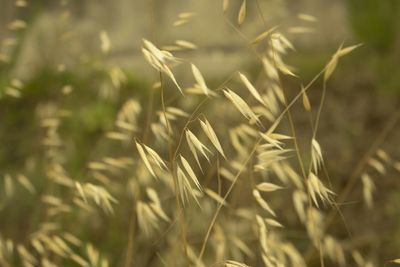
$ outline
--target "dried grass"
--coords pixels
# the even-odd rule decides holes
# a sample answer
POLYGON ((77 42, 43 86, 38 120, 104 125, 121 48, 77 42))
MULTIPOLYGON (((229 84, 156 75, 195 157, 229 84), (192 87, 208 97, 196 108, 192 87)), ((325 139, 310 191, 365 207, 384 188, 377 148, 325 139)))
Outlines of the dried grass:
MULTIPOLYGON (((314 31, 309 27, 291 27, 286 30, 264 25, 263 32, 251 40, 225 16, 229 25, 245 39, 262 66, 258 78, 253 81, 241 72, 235 72, 215 89, 190 60, 178 58, 170 51, 193 50, 200 48, 192 42, 180 39, 174 41, 173 45, 162 46, 154 40, 143 39, 142 52, 146 61, 157 73, 157 81, 148 88, 152 96, 161 96, 161 105, 151 99, 151 105, 132 99, 122 99, 119 111, 115 116, 114 127, 104 132, 105 142, 113 148, 105 153, 94 153, 79 173, 70 173, 63 157, 70 144, 60 129, 70 112, 51 104, 43 104, 36 110, 43 133, 41 142, 44 152, 43 182, 34 180, 27 173, 5 174, 2 183, 0 210, 12 203, 29 191, 30 198, 42 211, 34 218, 26 217, 32 224, 23 237, 14 240, 0 236, 0 266, 102 266, 225 266, 230 267, 261 266, 274 267, 289 266, 298 267, 307 266, 308 260, 296 239, 290 237, 291 230, 301 231, 302 241, 317 250, 322 266, 327 259, 337 266, 378 266, 366 259, 358 250, 345 247, 343 242, 329 233, 327 211, 338 208, 325 163, 323 145, 315 139, 323 101, 321 101, 316 121, 311 120, 312 135, 309 141, 311 145, 305 152, 298 149, 295 130, 288 132, 280 124, 286 116, 293 125, 290 109, 300 97, 305 110, 311 116, 314 111, 307 92, 321 75, 324 88, 338 66, 339 60, 361 45, 356 45, 338 49, 321 72, 291 100, 287 99, 281 80, 282 74, 299 78, 284 60, 286 54, 296 49, 283 32, 302 34, 314 31), (187 89, 174 70, 178 63, 184 67, 185 74, 193 76, 195 84, 187 89), (181 94, 171 91, 164 79, 166 75, 181 94), (233 78, 238 74, 246 90, 241 90, 233 78), (113 240, 113 235, 122 235, 123 247, 113 240), (245 121, 229 111, 235 109, 245 117, 245 121), (111 227, 111 233, 105 234, 107 227, 111 227), (141 111, 148 109, 147 118, 141 111), (224 107, 224 114, 217 114, 224 107)), ((372 211, 376 186, 369 172, 385 175, 390 167, 400 171, 400 164, 381 148, 363 162, 370 170, 363 172, 359 182, 365 204, 372 211)), ((117 65, 107 69, 107 76, 114 92, 118 92, 128 78, 117 65)), ((238 26, 252 19, 250 9, 259 8, 257 2, 242 0, 237 15, 238 26)), ((24 82, 13 79, 5 91, 6 96, 20 98, 24 96, 24 82)), ((111 41, 105 30, 99 33, 101 53, 108 54, 111 50, 111 41)), ((173 26, 184 26, 196 16, 194 12, 181 12, 177 17, 173 26)), ((22 30, 28 26, 23 20, 15 20, 7 25, 10 30, 22 30)), ((67 84, 61 88, 60 95, 66 98, 78 90, 67 84)), ((297 18, 307 23, 313 23, 318 20, 312 15, 300 13, 297 18)), ((231 10, 230 0, 223 0, 223 16, 231 10)), ((29 2, 18 0, 15 5, 23 8, 29 2)), ((15 45, 13 39, 8 39, 7 46, 15 45)), ((0 61, 7 61, 5 56, 0 54, 0 61)), ((399 264, 400 260, 393 260, 389 263, 399 264)))

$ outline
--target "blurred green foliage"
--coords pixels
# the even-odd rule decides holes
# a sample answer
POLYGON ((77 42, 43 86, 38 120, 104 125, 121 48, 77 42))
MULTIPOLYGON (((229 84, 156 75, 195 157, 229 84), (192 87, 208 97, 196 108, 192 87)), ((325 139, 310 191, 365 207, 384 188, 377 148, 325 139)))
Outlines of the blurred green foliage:
POLYGON ((400 91, 400 71, 397 66, 400 59, 400 1, 396 0, 347 0, 350 25, 360 42, 364 43, 365 47, 365 51, 361 59, 366 66, 370 68, 370 75, 374 77, 376 85, 379 89, 383 89, 391 91, 400 91))
MULTIPOLYGON (((81 66, 69 71, 60 72, 50 68, 38 71, 32 78, 24 83, 23 92, 19 98, 10 97, 4 93, 10 82, 6 71, 1 72, 0 87, 0 139, 4 145, 0 146, 0 167, 4 173, 8 173, 14 177, 22 172, 29 176, 38 194, 26 194, 25 189, 16 186, 14 189, 19 198, 12 198, 12 205, 4 198, 0 207, 0 228, 2 233, 6 233, 7 237, 19 242, 24 242, 26 237, 37 228, 46 216, 45 211, 42 205, 37 205, 40 201, 42 194, 50 192, 68 199, 68 193, 50 184, 46 178, 49 164, 42 141, 45 135, 45 130, 41 125, 41 120, 37 113, 41 105, 52 105, 57 107, 58 112, 66 110, 59 133, 65 143, 62 161, 70 176, 77 177, 83 181, 87 179, 87 163, 105 150, 111 151, 110 142, 103 144, 105 133, 113 129, 116 115, 123 102, 130 98, 141 99, 146 98, 148 85, 140 81, 131 73, 123 71, 126 78, 119 88, 115 88, 112 84, 108 69, 98 69, 86 66, 81 66), (63 93, 62 88, 66 85, 70 86, 73 90, 67 94, 63 93), (115 97, 103 96, 104 92, 112 92, 116 93, 115 97), (30 218, 25 220, 20 218, 30 218)), ((114 262, 119 260, 112 258, 119 255, 126 245, 126 239, 118 234, 118 229, 126 229, 129 217, 124 214, 118 214, 114 217, 119 219, 108 221, 103 213, 92 218, 76 229, 82 240, 95 240, 102 251, 107 251, 114 262)), ((57 219, 58 223, 64 227, 76 227, 75 223, 78 219, 79 213, 71 212, 57 219)), ((116 212, 125 212, 131 209, 129 202, 121 202, 121 208, 116 212)), ((76 266, 70 262, 63 262, 63 266, 76 266)), ((21 266, 16 258, 14 266, 21 266)))
POLYGON ((145 84, 138 82, 132 74, 126 74, 126 82, 117 90, 118 98, 102 97, 102 91, 113 91, 109 75, 105 70, 91 71, 78 70, 61 72, 51 69, 45 69, 40 71, 25 83, 22 94, 20 98, 13 98, 5 95, 4 92, 9 85, 5 75, 0 80, 0 112, 1 116, 0 139, 9 145, 0 147, 0 166, 5 171, 12 171, 22 167, 26 158, 33 155, 27 155, 33 152, 39 156, 41 152, 41 144, 31 140, 39 140, 41 135, 40 128, 40 122, 35 113, 40 104, 53 104, 68 111, 61 134, 72 138, 71 143, 74 148, 79 150, 70 153, 66 160, 72 170, 82 169, 82 165, 86 162, 90 149, 95 141, 107 131, 112 129, 116 113, 121 105, 122 101, 131 97, 140 98, 146 96, 145 84), (65 84, 74 89, 70 94, 64 95, 60 92, 65 84))
POLYGON ((400 1, 396 0, 351 0, 346 1, 348 5, 351 24, 357 36, 363 41, 369 44, 379 51, 384 52, 392 49, 400 33, 399 29, 400 1))

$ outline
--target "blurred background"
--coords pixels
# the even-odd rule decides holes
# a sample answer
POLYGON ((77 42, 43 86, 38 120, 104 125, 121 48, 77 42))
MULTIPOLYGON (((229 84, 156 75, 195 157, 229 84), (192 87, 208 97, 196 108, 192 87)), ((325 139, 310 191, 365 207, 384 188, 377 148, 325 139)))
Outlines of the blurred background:
MULTIPOLYGON (((55 112, 64 120, 58 132, 64 143, 61 153, 52 151, 60 160, 70 176, 85 180, 88 163, 103 154, 130 155, 132 147, 116 148, 114 144, 105 141, 104 134, 112 130, 118 111, 126 100, 134 97, 145 107, 151 97, 151 87, 157 76, 144 59, 141 50, 143 37, 160 46, 176 47, 175 40, 186 40, 197 46, 179 50, 173 54, 195 63, 211 85, 217 85, 234 71, 242 70, 254 78, 261 65, 247 46, 247 40, 232 27, 222 15, 222 0, 87 0, 83 1, 65 0, 0 0, 0 185, 2 203, 0 207, 0 236, 22 242, 26 235, 35 229, 44 212, 34 205, 40 194, 33 197, 25 195, 7 201, 6 190, 6 176, 15 177, 20 173, 27 173, 37 188, 45 188, 46 180, 42 178, 49 172, 44 154, 50 152, 41 144, 47 133, 41 119, 55 112), (193 12, 191 19, 177 26, 181 12, 193 12)), ((250 40, 266 29, 264 23, 270 28, 277 25, 296 48, 285 57, 305 85, 323 68, 340 45, 364 44, 351 54, 343 58, 328 85, 326 105, 323 110, 318 137, 322 147, 335 192, 341 192, 358 163, 375 143, 395 161, 400 162, 400 126, 397 121, 400 104, 400 0, 263 0, 257 1, 248 0, 247 21, 239 28, 250 40), (317 21, 298 18, 299 14, 310 14, 317 21), (263 12, 264 22, 258 15, 259 10, 263 12)), ((385 167, 384 171, 374 171, 372 166, 371 174, 376 186, 373 211, 367 209, 361 200, 362 186, 356 183, 342 200, 341 207, 346 226, 337 215, 330 229, 337 237, 357 236, 344 245, 365 251, 374 262, 381 263, 400 256, 400 172, 394 168, 385 167)), ((106 220, 89 221, 81 227, 91 230, 80 233, 102 250, 107 252, 113 266, 122 266, 119 259, 127 241, 119 232, 104 229, 127 228, 128 218, 122 215, 130 210, 129 203, 122 203, 117 218, 107 225, 106 220)), ((307 148, 310 135, 309 118, 298 103, 292 110, 301 146, 307 148)), ((298 81, 288 78, 282 81, 291 99, 301 90, 298 81)), ((316 82, 308 92, 312 105, 318 105, 321 97, 322 83, 316 82)), ((241 1, 232 0, 225 17, 235 24, 241 1)), ((185 87, 192 79, 183 67, 179 66, 173 72, 185 87)), ((319 266, 319 256, 311 253, 309 266, 319 266)), ((62 220, 67 224, 73 222, 75 218, 71 216, 62 220)), ((138 123, 139 128, 146 126, 144 117, 138 123)))

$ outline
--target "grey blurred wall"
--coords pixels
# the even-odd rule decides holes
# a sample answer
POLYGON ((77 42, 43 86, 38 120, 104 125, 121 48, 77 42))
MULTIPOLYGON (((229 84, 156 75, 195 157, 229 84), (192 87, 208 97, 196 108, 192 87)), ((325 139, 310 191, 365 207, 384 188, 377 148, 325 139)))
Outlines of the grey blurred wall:
MULTIPOLYGON (((28 1, 29 7, 17 8, 12 0, 1 0, 0 19, 0 38, 16 36, 14 32, 7 29, 8 23, 15 19, 28 18, 28 26, 24 33, 20 34, 22 42, 13 70, 16 76, 23 79, 29 78, 35 71, 46 65, 73 67, 78 62, 98 58, 104 62, 130 68, 140 75, 149 75, 150 68, 143 68, 144 60, 140 52, 141 38, 147 38, 160 45, 172 44, 177 38, 193 42, 200 47, 197 51, 178 52, 177 55, 188 58, 197 64, 208 75, 227 73, 254 59, 250 52, 243 52, 246 42, 222 17, 222 0, 124 0, 46 1, 40 2, 28 1), (107 32, 111 40, 112 49, 107 55, 103 55, 100 50, 99 32, 103 30, 107 32), (171 26, 179 13, 188 11, 196 13, 191 22, 184 26, 176 27, 171 26)), ((309 35, 287 35, 298 46, 312 48, 336 46, 351 35, 348 30, 344 2, 337 0, 324 1, 310 0, 258 0, 268 26, 280 25, 282 29, 292 26, 305 25, 296 16, 299 12, 311 14, 318 18, 319 22, 312 25, 318 31, 309 35)), ((265 28, 258 14, 256 1, 248 0, 248 18, 241 28, 248 38, 253 38, 265 28)), ((241 0, 231 0, 231 6, 226 16, 235 24, 241 0)))

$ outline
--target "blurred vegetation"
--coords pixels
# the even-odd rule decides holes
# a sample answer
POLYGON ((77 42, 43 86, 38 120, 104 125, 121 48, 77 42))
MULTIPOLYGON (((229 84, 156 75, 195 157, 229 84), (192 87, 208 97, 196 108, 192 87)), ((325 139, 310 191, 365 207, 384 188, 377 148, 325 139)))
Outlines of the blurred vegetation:
POLYGON ((350 24, 356 36, 365 46, 365 51, 360 60, 363 60, 371 70, 370 73, 377 76, 376 78, 380 88, 388 90, 400 92, 400 71, 397 66, 400 59, 400 2, 396 0, 387 0, 383 1, 377 0, 350 0, 345 2, 347 3, 350 24))
MULTIPOLYGON (((101 154, 114 148, 110 143, 103 144, 105 133, 113 128, 116 115, 124 101, 129 98, 142 99, 147 96, 147 84, 124 71, 124 81, 116 92, 106 69, 98 69, 92 65, 88 64, 69 71, 60 72, 52 68, 40 70, 32 79, 24 83, 22 97, 15 98, 4 95, 5 90, 10 86, 5 78, 0 91, 2 93, 0 109, 1 118, 0 137, 3 144, 0 149, 0 167, 3 172, 15 176, 22 172, 30 177, 36 191, 35 195, 27 194, 24 189, 16 187, 14 193, 20 197, 7 200, 2 189, 2 194, 0 210, 0 221, 1 237, 10 238, 17 242, 26 242, 26 237, 40 225, 47 216, 43 207, 37 204, 42 196, 51 193, 69 198, 70 194, 53 186, 49 187, 46 177, 52 165, 47 150, 42 142, 46 131, 38 114, 39 109, 49 108, 53 115, 62 117, 62 125, 59 132, 64 143, 60 148, 63 152, 59 156, 58 160, 72 177, 80 177, 81 182, 89 179, 87 164, 101 154)), ((127 227, 126 223, 129 217, 122 214, 116 214, 114 218, 122 219, 107 222, 104 215, 94 217, 74 230, 81 240, 93 240, 100 251, 107 251, 109 257, 114 262, 118 261, 119 250, 123 250, 127 242, 124 237, 120 236, 118 229, 127 227)), ((56 219, 65 230, 70 227, 75 228, 75 223, 80 215, 76 213, 70 213, 56 219)), ((130 208, 129 202, 122 202, 120 211, 129 212, 130 208)), ((61 266, 76 266, 70 262, 63 262, 61 266)), ((15 258, 14 266, 22 266, 15 258)))
POLYGON ((346 2, 348 6, 351 24, 356 34, 361 40, 381 53, 391 53, 395 47, 396 43, 398 46, 399 30, 400 2, 396 0, 387 0, 383 1, 377 0, 350 0, 346 2))

